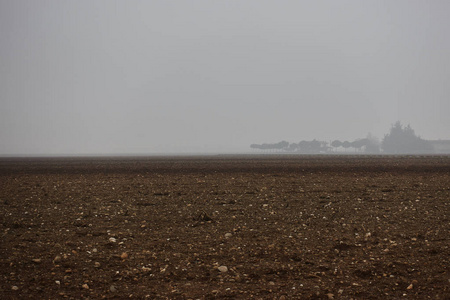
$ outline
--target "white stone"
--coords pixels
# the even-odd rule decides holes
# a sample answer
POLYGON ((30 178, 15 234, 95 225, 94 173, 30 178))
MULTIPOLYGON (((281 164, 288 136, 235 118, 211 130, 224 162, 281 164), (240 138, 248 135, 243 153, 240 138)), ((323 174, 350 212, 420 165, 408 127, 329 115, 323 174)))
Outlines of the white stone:
POLYGON ((218 270, 221 272, 227 272, 228 270, 227 266, 221 266, 217 268, 219 269, 218 270))

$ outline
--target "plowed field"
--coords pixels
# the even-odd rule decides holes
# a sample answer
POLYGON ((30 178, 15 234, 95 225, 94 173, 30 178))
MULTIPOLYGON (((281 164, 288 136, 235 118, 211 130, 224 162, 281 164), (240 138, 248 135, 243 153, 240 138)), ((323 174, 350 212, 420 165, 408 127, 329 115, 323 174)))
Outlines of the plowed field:
POLYGON ((113 298, 186 299, 247 298, 279 299, 450 299, 450 156, 406 157, 402 156, 209 156, 201 157, 0 159, 0 299, 89 299, 113 298))

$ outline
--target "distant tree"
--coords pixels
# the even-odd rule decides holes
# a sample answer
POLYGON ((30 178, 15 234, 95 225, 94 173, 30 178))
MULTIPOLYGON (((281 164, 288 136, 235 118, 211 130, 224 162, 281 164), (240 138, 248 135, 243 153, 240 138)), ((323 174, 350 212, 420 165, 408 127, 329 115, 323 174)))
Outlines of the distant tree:
POLYGON ((398 121, 391 128, 390 133, 385 135, 382 143, 382 147, 385 153, 394 154, 414 154, 433 153, 433 147, 429 142, 422 139, 416 135, 413 129, 409 125, 405 127, 398 121))
POLYGON ((297 144, 298 151, 302 153, 308 153, 312 154, 317 153, 322 153, 328 151, 328 146, 327 148, 328 143, 323 141, 319 141, 314 139, 315 140, 309 141, 302 141, 297 144))
POLYGON ((254 149, 265 150, 288 150, 289 144, 289 142, 285 141, 281 141, 283 142, 275 143, 270 143, 256 144, 252 144, 251 143, 250 148, 254 149))
POLYGON ((337 148, 341 146, 342 146, 342 142, 338 140, 334 140, 331 144, 331 146, 337 148))
POLYGON ((276 148, 282 150, 287 150, 289 145, 289 142, 285 141, 282 141, 276 144, 276 148))
POLYGON ((346 148, 346 149, 351 147, 351 143, 349 141, 345 141, 342 143, 342 147, 346 148))
POLYGON ((303 140, 298 143, 298 150, 299 152, 303 152, 306 153, 308 149, 309 142, 307 141, 303 140))
POLYGON ((314 139, 315 140, 313 140, 309 142, 310 152, 315 153, 319 153, 321 149, 321 143, 318 141, 314 139))
POLYGON ((289 144, 289 145, 287 149, 289 151, 297 151, 299 147, 298 148, 298 144, 294 143, 293 143, 289 144))
POLYGON ((356 139, 356 140, 350 143, 353 148, 360 150, 367 144, 367 140, 365 139, 356 139))
POLYGON ((269 150, 273 149, 272 145, 267 143, 263 143, 261 146, 261 149, 264 150, 269 150))

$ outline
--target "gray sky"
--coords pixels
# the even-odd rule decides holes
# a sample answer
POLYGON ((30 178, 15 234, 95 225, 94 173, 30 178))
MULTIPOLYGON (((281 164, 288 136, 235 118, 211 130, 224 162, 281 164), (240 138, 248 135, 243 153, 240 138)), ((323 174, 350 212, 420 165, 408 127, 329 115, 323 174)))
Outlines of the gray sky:
POLYGON ((251 143, 310 140, 351 140, 366 136, 369 131, 381 139, 396 120, 411 125, 418 135, 427 139, 450 139, 450 1, 379 1, 210 1, 132 1, 0 0, 0 154, 92 154, 221 151, 247 151, 251 143))

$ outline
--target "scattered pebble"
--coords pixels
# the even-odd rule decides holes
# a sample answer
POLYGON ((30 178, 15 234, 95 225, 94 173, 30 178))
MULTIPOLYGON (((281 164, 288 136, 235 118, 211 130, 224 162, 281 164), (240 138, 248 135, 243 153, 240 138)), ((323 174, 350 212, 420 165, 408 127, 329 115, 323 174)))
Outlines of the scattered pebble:
POLYGON ((61 262, 62 258, 60 255, 59 255, 55 256, 55 257, 53 261, 54 263, 58 263, 61 262))
POLYGON ((407 288, 407 290, 409 290, 413 289, 413 284, 411 283, 407 288))
POLYGON ((232 237, 232 233, 226 233, 225 236, 225 238, 229 238, 232 237))
POLYGON ((16 286, 12 286, 12 290, 17 291, 19 288, 16 286))
POLYGON ((116 239, 114 237, 110 237, 109 240, 109 242, 114 243, 116 243, 116 239))
POLYGON ((117 292, 117 290, 115 286, 113 285, 111 285, 109 289, 111 291, 109 292, 115 293, 113 292, 117 292))
POLYGON ((127 259, 128 258, 128 254, 125 252, 123 252, 120 257, 123 259, 127 259))
POLYGON ((228 270, 227 266, 221 266, 217 268, 219 269, 218 270, 221 272, 227 272, 228 270))
POLYGON ((82 288, 87 289, 89 289, 89 285, 88 284, 84 284, 83 283, 82 288))
POLYGON ((58 280, 57 280, 54 282, 58 285, 60 285, 62 283, 58 280))
POLYGON ((31 260, 35 263, 41 263, 41 259, 33 259, 31 260))

